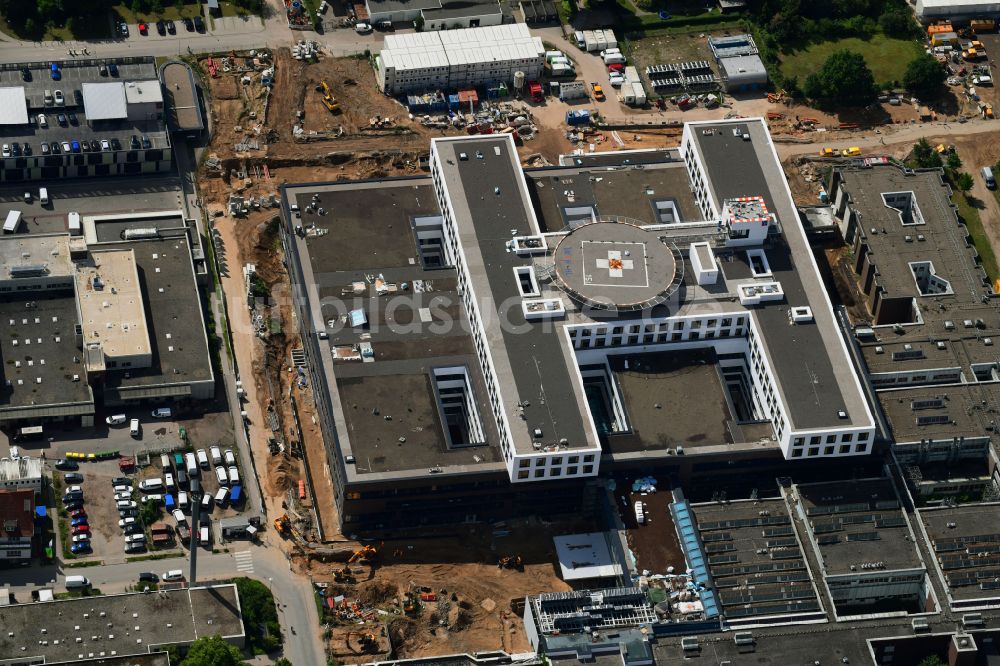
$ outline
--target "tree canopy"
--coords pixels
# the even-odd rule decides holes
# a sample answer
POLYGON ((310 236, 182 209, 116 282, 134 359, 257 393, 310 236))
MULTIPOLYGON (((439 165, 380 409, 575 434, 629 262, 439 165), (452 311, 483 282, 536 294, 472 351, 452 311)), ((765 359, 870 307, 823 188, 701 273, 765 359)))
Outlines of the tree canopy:
POLYGON ((191 645, 186 656, 179 666, 248 666, 238 648, 228 643, 218 635, 200 638, 191 645))
POLYGON ((876 100, 878 92, 872 72, 862 55, 848 50, 842 50, 831 53, 819 71, 808 76, 803 87, 803 92, 807 97, 823 102, 828 102, 846 106, 864 106, 876 100))
POLYGON ((905 88, 921 99, 930 99, 935 97, 940 93, 947 76, 947 72, 937 60, 928 54, 922 53, 909 63, 903 77, 903 84, 905 88))
POLYGON ((925 138, 921 138, 913 147, 912 154, 912 160, 918 168, 938 168, 942 166, 942 158, 925 138))

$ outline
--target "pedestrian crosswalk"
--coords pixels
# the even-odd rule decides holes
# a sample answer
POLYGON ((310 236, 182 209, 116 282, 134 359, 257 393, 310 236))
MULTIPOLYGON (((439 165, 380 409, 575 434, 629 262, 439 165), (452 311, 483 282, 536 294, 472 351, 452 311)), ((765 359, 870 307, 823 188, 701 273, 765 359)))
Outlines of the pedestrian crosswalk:
POLYGON ((236 567, 237 571, 245 573, 253 573, 254 569, 252 552, 248 550, 234 553, 234 558, 236 561, 236 567))

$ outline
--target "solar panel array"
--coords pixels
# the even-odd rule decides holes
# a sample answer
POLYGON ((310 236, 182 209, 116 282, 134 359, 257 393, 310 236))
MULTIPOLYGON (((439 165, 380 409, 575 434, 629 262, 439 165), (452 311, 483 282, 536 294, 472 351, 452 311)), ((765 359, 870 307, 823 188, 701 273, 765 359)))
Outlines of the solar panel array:
POLYGON ((847 534, 847 541, 851 542, 872 541, 880 540, 881 538, 877 531, 872 531, 870 532, 859 532, 847 534))
POLYGON ((713 74, 709 62, 704 60, 681 63, 674 63, 651 65, 646 68, 646 73, 655 91, 656 90, 677 89, 695 87, 713 86, 717 85, 717 79, 713 74))
POLYGON ((808 508, 806 512, 807 516, 833 515, 839 513, 853 513, 870 510, 870 503, 866 502, 839 504, 823 505, 819 505, 808 508))
POLYGON ((810 600, 811 601, 796 601, 788 603, 762 606, 751 606, 730 608, 726 610, 726 616, 731 619, 746 617, 796 613, 815 612, 819 610, 819 606, 818 602, 810 600))
POLYGON ((735 544, 726 542, 728 543, 713 543, 706 545, 705 550, 709 555, 736 551, 737 549, 735 544))
POLYGON ((757 518, 716 521, 698 522, 698 528, 700 532, 722 529, 735 529, 751 527, 778 525, 790 525, 790 517, 782 515, 783 516, 766 516, 757 518))
POLYGON ((778 574, 756 574, 746 578, 740 577, 714 578, 716 587, 717 588, 739 587, 745 585, 755 585, 774 584, 798 582, 806 582, 810 581, 810 577, 808 573, 804 571, 778 574))
POLYGON ((831 545, 839 543, 841 539, 839 535, 834 534, 830 535, 824 535, 817 537, 817 543, 822 546, 823 545, 831 545))
POLYGON ((775 572, 784 571, 805 570, 805 565, 802 559, 796 561, 774 562, 769 562, 726 567, 713 568, 713 578, 775 572))
POLYGON ((787 601, 799 599, 808 599, 813 597, 813 591, 811 586, 807 585, 792 584, 787 586, 763 586, 752 589, 733 589, 720 591, 720 600, 723 606, 727 606, 779 601, 787 601))
POLYGON ((789 538, 782 538, 765 541, 765 546, 769 548, 784 547, 797 547, 798 543, 794 537, 789 538))
POLYGON ((774 537, 789 536, 795 535, 792 527, 788 526, 786 527, 780 527, 766 528, 762 530, 762 536, 766 538, 774 537))
POLYGON ((706 543, 722 541, 732 541, 732 534, 728 532, 716 532, 702 535, 702 541, 706 543))

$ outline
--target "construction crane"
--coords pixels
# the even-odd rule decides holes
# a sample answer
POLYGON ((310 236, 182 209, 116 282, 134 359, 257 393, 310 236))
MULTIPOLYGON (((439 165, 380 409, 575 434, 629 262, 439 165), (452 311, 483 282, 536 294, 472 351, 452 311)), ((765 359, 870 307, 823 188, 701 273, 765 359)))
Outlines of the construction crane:
POLYGON ((325 81, 321 81, 317 87, 316 90, 323 93, 322 102, 331 113, 335 113, 340 111, 340 104, 332 94, 331 89, 325 81))

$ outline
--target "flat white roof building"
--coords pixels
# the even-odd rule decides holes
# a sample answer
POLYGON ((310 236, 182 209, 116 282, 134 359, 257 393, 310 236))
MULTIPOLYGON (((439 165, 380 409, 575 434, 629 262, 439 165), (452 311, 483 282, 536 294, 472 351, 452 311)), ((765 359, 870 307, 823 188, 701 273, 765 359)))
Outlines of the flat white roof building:
POLYGON ((386 36, 383 49, 376 62, 378 83, 383 92, 392 95, 512 81, 514 71, 523 71, 528 78, 535 78, 541 73, 545 50, 540 38, 532 36, 525 24, 502 25, 435 32, 412 33, 386 36))
POLYGON ((953 19, 958 20, 985 17, 997 17, 1000 13, 1000 1, 996 0, 916 0, 916 14, 919 19, 926 21, 931 21, 941 19, 953 19))
POLYGON ((82 83, 81 88, 86 116, 88 120, 101 120, 122 119, 127 117, 127 105, 124 85, 120 82, 102 82, 100 83, 82 83))
POLYGON ((0 463, 0 491, 10 491, 24 489, 31 489, 37 492, 41 490, 42 470, 41 460, 37 458, 30 458, 22 457, 16 460, 3 459, 0 463))
POLYGON ((24 88, 20 86, 14 87, 0 87, 0 125, 23 125, 28 123, 27 107, 24 88))

